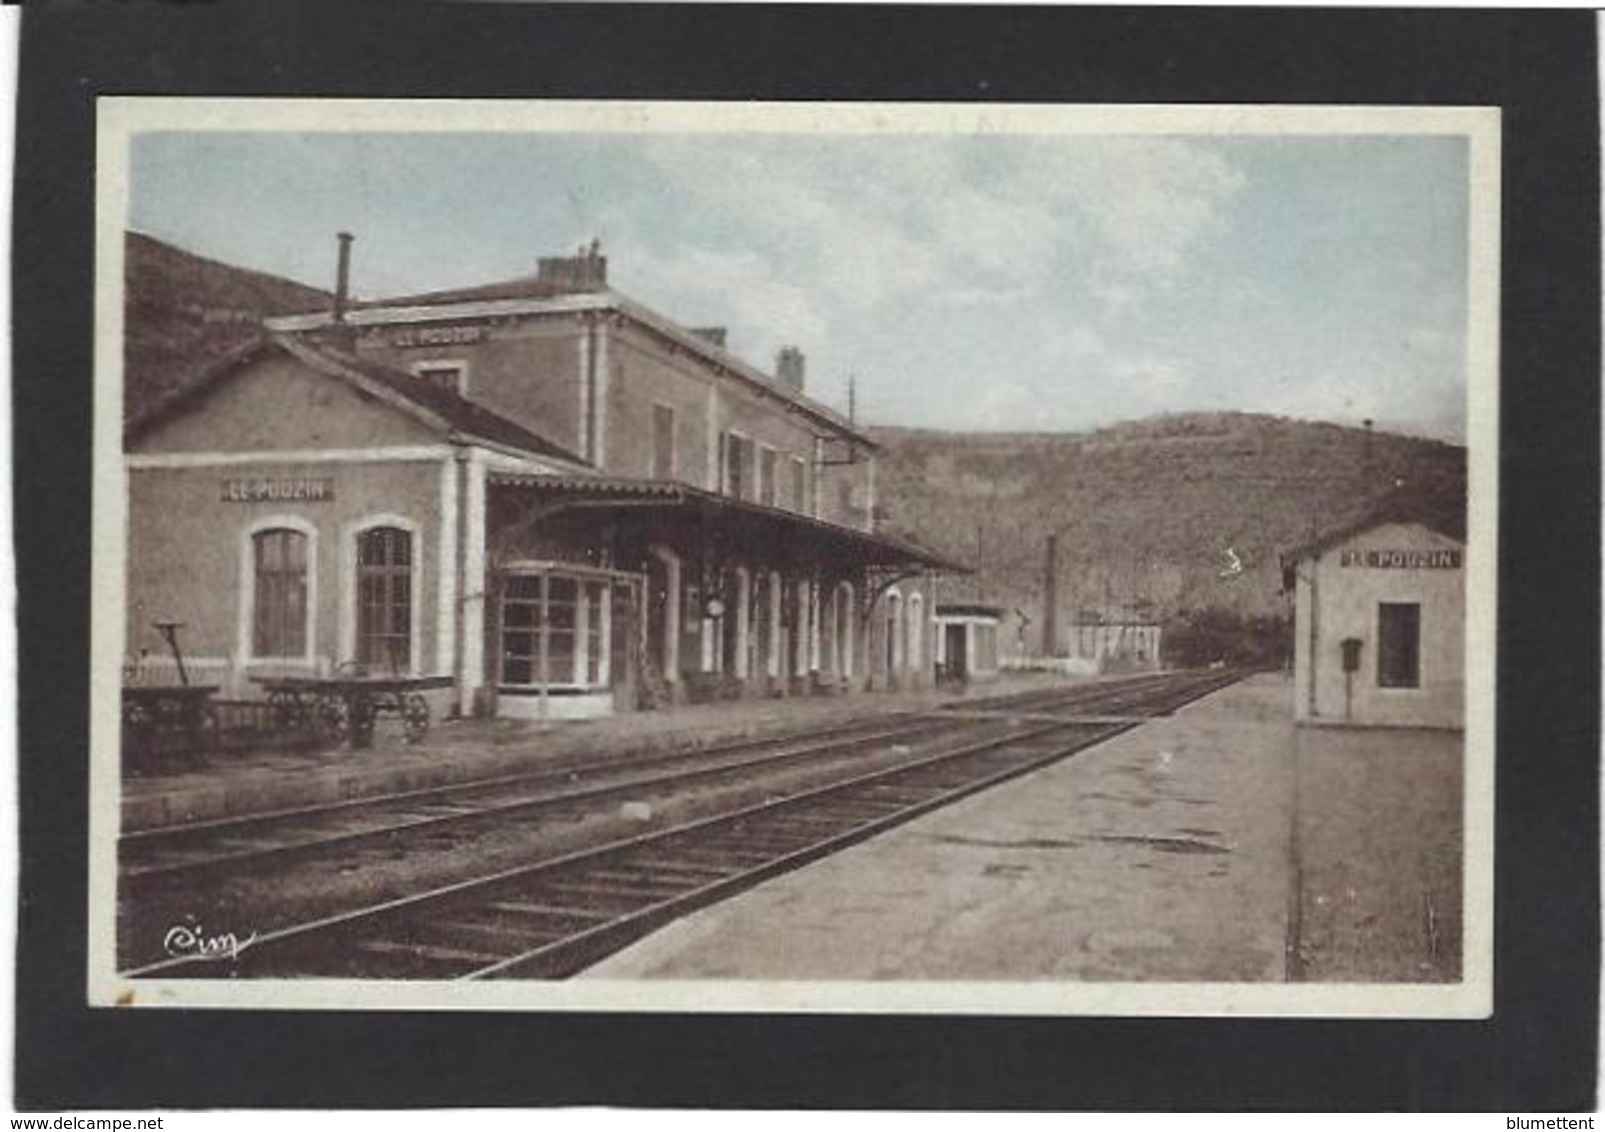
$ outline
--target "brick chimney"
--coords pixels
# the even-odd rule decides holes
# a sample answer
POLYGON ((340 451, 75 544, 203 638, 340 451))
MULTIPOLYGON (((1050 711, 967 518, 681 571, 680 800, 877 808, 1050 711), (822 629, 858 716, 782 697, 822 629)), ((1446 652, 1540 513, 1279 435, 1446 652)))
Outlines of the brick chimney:
POLYGON ((541 257, 538 261, 538 281, 574 291, 591 291, 606 288, 607 258, 600 253, 600 241, 593 239, 589 245, 581 245, 573 256, 541 257))
POLYGON ((337 232, 338 247, 337 278, 332 310, 332 321, 338 324, 344 322, 349 301, 349 284, 351 248, 354 238, 349 232, 337 232))
POLYGON ((781 347, 776 358, 775 373, 778 380, 800 391, 804 388, 805 376, 805 355, 798 347, 789 345, 781 347))

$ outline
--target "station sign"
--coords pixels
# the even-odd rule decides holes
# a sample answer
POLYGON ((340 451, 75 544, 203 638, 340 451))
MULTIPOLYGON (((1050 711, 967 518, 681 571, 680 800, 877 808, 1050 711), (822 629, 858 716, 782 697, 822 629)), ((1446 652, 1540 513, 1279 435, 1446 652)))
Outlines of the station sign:
POLYGON ((321 477, 253 477, 247 478, 225 479, 222 484, 221 500, 226 503, 290 502, 326 502, 334 500, 333 479, 321 477))
POLYGON ((1419 550, 1380 549, 1376 550, 1345 550, 1340 553, 1339 562, 1340 567, 1358 567, 1384 569, 1459 569, 1462 564, 1462 551, 1449 549, 1419 550))
POLYGON ((486 328, 481 325, 458 325, 454 326, 430 326, 406 327, 398 330, 391 339, 395 347, 423 347, 477 343, 486 337, 486 328))

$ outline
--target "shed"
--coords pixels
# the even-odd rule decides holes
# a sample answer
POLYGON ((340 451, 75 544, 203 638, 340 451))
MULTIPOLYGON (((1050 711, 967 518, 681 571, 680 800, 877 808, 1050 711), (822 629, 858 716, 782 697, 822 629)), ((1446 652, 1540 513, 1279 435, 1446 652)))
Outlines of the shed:
POLYGON ((935 641, 935 661, 938 678, 951 681, 985 680, 995 678, 999 673, 998 632, 1003 614, 1001 607, 972 603, 937 604, 934 617, 935 641))
POLYGON ((1284 591, 1293 593, 1295 610, 1295 719, 1304 724, 1462 729, 1464 711, 1465 541, 1463 509, 1437 502, 1393 497, 1353 522, 1334 527, 1282 557, 1284 591))

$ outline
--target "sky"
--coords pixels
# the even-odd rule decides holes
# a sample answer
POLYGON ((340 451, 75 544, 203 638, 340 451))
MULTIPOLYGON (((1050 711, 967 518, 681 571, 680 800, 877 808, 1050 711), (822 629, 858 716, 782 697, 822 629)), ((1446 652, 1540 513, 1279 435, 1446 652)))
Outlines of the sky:
POLYGON ((726 325, 731 350, 767 371, 782 344, 805 351, 810 395, 843 409, 852 374, 860 421, 951 429, 1075 431, 1171 411, 1246 410, 1349 423, 1372 417, 1382 429, 1464 441, 1468 144, 1457 136, 1087 136, 962 133, 892 135, 723 133, 295 133, 143 132, 130 154, 129 226, 201 255, 330 289, 338 230, 355 234, 351 288, 362 299, 474 284, 531 273, 537 260, 600 239, 612 287, 685 326, 726 325))

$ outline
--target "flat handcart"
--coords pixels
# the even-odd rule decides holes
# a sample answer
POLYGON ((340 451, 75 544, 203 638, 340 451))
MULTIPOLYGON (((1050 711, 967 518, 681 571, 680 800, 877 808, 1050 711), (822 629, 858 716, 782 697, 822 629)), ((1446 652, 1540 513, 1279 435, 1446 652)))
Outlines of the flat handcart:
POLYGON ((159 758, 165 753, 179 754, 193 764, 219 728, 212 697, 220 689, 215 685, 161 685, 123 687, 121 695, 121 719, 126 748, 134 768, 147 771, 155 769, 159 758))
POLYGON ((121 690, 121 725, 124 748, 133 770, 156 771, 163 754, 178 753, 192 766, 199 762, 201 753, 216 736, 220 725, 213 699, 220 686, 191 684, 178 634, 184 623, 167 620, 152 622, 172 651, 179 683, 125 684, 121 690))
POLYGON ((451 687, 451 676, 371 675, 360 673, 338 673, 326 676, 252 677, 253 681, 264 689, 278 725, 286 729, 311 729, 332 745, 347 743, 351 749, 371 748, 375 722, 380 715, 395 715, 401 720, 406 741, 414 744, 423 738, 431 724, 430 708, 422 692, 451 687))

